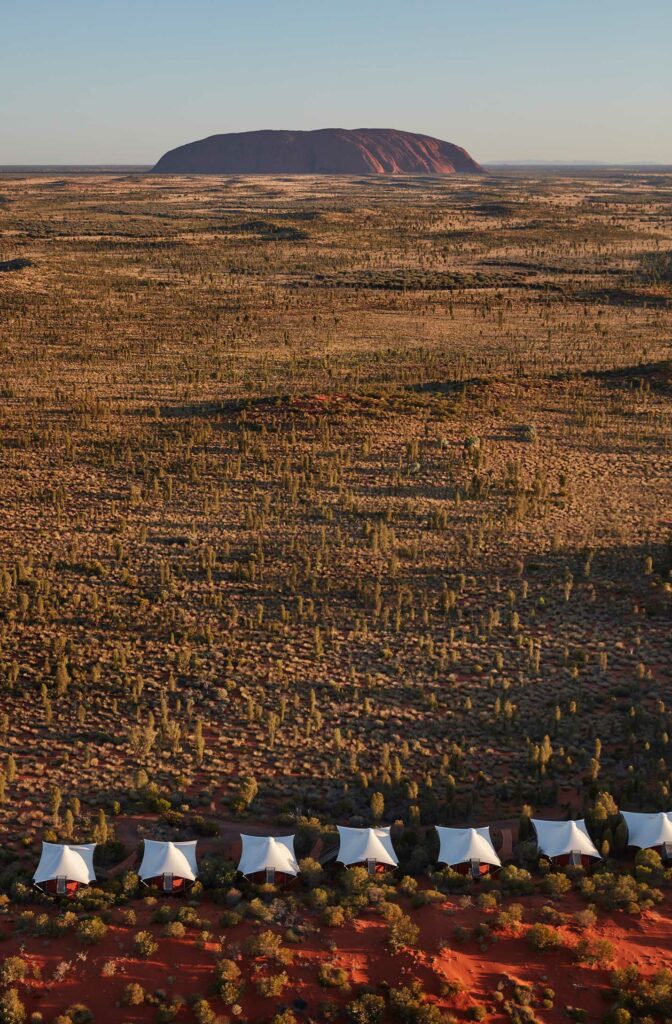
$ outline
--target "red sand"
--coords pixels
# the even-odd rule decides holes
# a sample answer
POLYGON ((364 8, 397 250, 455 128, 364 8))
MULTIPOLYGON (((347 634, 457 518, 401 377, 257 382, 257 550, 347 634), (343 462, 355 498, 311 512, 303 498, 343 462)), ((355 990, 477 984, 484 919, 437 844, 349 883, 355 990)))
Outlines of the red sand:
MULTIPOLYGON (((457 925, 472 928, 493 915, 474 906, 463 908, 453 901, 408 911, 421 930, 419 949, 393 954, 386 948, 386 925, 374 911, 344 928, 326 928, 313 921, 315 928, 300 945, 289 945, 296 958, 287 970, 292 983, 281 997, 261 998, 249 980, 242 1000, 243 1016, 252 1021, 270 1019, 281 1001, 288 1004, 299 996, 308 1003, 307 1016, 318 1016, 320 1004, 329 999, 343 1004, 353 998, 360 984, 405 984, 417 977, 432 1000, 463 1020, 470 1005, 483 1002, 490 1008, 489 1020, 505 1020, 495 1012, 490 996, 501 980, 548 987, 556 991, 555 1008, 536 1011, 539 1019, 550 1024, 566 1021, 566 1005, 587 1008, 591 1020, 600 1019, 606 1008, 601 991, 607 986, 610 969, 573 965, 569 949, 533 954, 523 935, 546 900, 538 896, 521 898, 526 919, 518 935, 502 935, 484 952, 473 938, 461 945, 453 937, 457 925), (317 981, 318 966, 325 961, 348 970, 351 980, 351 992, 322 988, 317 981), (453 1001, 440 997, 441 981, 458 979, 465 987, 465 993, 453 1001)), ((114 923, 101 943, 86 948, 75 935, 57 939, 36 938, 12 931, 13 915, 7 915, 1 927, 3 956, 20 954, 41 969, 41 981, 30 979, 18 986, 29 1011, 39 1009, 48 1020, 75 1002, 86 1003, 99 1022, 147 1022, 155 1020, 156 1009, 152 1006, 117 1007, 126 984, 136 980, 150 993, 162 988, 167 997, 200 995, 210 999, 217 1012, 229 1012, 212 992, 214 962, 219 954, 218 942, 208 943, 204 950, 194 945, 199 933, 190 929, 182 940, 163 937, 161 926, 150 923, 153 910, 136 901, 137 924, 130 928, 114 923), (148 928, 159 939, 159 951, 148 961, 133 956, 132 934, 148 928), (63 959, 72 963, 64 981, 53 982, 53 972, 63 959), (102 976, 103 965, 111 959, 117 963, 117 973, 109 979, 102 976)), ((589 935, 613 942, 616 952, 615 967, 634 962, 646 974, 668 965, 672 957, 672 901, 667 897, 661 907, 638 918, 623 914, 601 916, 589 935)), ((258 926, 250 921, 226 930, 218 925, 223 908, 203 900, 198 909, 199 916, 210 921, 214 936, 223 935, 230 956, 258 926)), ((585 904, 572 894, 554 903, 564 913, 583 909, 585 904)), ((262 965, 245 956, 238 961, 247 979, 262 965)), ((580 932, 566 925, 559 927, 569 945, 576 943, 580 932)), ((179 1013, 178 1020, 193 1020, 189 1007, 179 1013)), ((172 900, 169 904, 178 909, 184 901, 172 900)), ((119 921, 119 910, 114 910, 114 921, 119 921)))

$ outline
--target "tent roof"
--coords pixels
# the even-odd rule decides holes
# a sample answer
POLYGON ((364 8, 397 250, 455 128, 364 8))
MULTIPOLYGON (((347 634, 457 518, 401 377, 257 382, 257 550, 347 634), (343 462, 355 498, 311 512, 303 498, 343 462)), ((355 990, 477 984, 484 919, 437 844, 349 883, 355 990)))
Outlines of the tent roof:
POLYGON ((379 863, 395 866, 399 863, 391 841, 390 827, 382 828, 353 828, 337 826, 340 840, 337 861, 347 865, 373 860, 379 863))
POLYGON ((238 869, 242 874, 247 875, 273 868, 277 871, 294 876, 298 874, 300 870, 294 852, 294 835, 276 837, 254 836, 241 834, 242 846, 242 851, 238 869))
POLYGON ((602 859, 589 836, 586 827, 584 819, 573 821, 551 821, 536 819, 531 819, 535 829, 540 852, 551 858, 569 854, 576 851, 584 855, 602 859))
POLYGON ((93 863, 93 856, 96 843, 78 845, 56 844, 43 842, 41 857, 33 879, 35 883, 39 884, 61 877, 84 884, 88 884, 96 879, 93 863))
POLYGON ((194 881, 197 875, 198 869, 196 857, 196 849, 197 841, 179 842, 165 842, 145 839, 143 857, 139 870, 139 875, 142 880, 168 874, 194 881))
POLYGON ((645 849, 661 845, 672 841, 672 812, 637 813, 633 812, 621 812, 627 825, 629 836, 629 845, 645 849))
POLYGON ((438 861, 449 866, 468 862, 475 858, 485 864, 500 866, 501 862, 493 846, 489 827, 477 828, 448 828, 436 826, 440 841, 440 847, 438 861))

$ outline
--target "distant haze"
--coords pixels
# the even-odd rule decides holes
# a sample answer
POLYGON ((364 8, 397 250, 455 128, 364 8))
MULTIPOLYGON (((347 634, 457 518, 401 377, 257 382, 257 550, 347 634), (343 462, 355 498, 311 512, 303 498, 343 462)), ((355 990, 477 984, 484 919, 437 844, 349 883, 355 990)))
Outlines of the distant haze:
POLYGON ((4 6, 0 34, 0 164, 154 164, 164 152, 186 141, 220 133, 270 129, 356 128, 363 124, 390 126, 457 142, 477 160, 672 164, 672 133, 668 127, 672 92, 672 5, 666 0, 643 0, 635 6, 624 0, 514 0, 506 5, 499 0, 422 0, 412 5, 400 0, 340 0, 336 2, 257 0, 118 0, 115 4, 75 0, 25 0, 4 6))

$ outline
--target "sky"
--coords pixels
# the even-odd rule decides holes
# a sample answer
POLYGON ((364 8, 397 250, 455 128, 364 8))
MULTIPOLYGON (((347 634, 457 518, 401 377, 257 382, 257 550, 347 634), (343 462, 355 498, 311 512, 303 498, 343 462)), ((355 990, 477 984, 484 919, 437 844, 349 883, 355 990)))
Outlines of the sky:
POLYGON ((672 0, 359 0, 16 0, 0 0, 0 164, 152 164, 169 148, 213 134, 266 128, 391 127, 433 135, 465 147, 478 161, 592 161, 618 163, 672 163, 672 0))

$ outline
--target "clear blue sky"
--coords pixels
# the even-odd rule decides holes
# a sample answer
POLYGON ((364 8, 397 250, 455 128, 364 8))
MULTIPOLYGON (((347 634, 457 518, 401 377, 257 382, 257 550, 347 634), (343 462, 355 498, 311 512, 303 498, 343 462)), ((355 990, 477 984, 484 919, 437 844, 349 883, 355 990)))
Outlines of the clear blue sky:
POLYGON ((672 0, 331 0, 21 0, 0 0, 0 163, 152 163, 168 148, 211 134, 263 128, 392 127, 431 134, 465 146, 478 160, 585 160, 672 163, 672 0))

